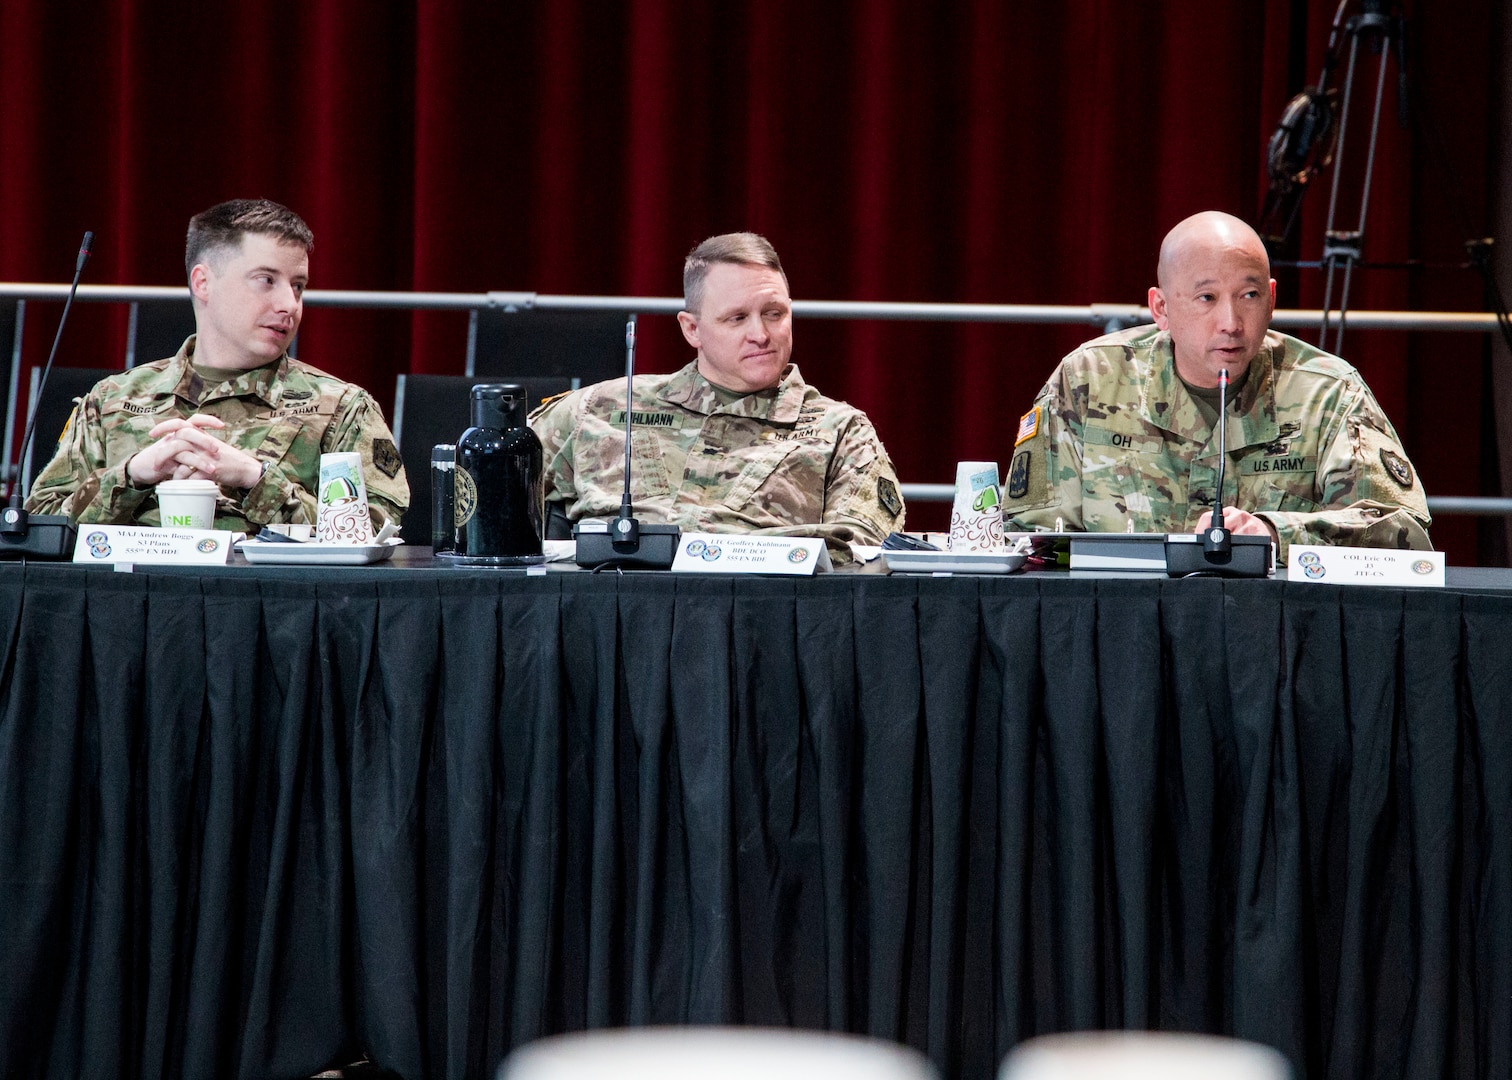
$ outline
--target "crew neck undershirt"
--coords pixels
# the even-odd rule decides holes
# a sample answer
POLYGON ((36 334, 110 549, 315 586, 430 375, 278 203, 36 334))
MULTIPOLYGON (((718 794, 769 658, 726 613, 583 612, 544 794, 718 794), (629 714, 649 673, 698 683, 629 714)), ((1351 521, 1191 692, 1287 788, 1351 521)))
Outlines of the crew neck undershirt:
MULTIPOLYGON (((1213 429, 1217 423, 1220 397, 1219 388, 1215 386, 1210 388, 1194 386, 1178 373, 1178 377, 1194 401, 1209 430, 1213 429)), ((1249 370, 1247 366, 1245 371, 1236 378, 1231 379, 1227 394, 1230 403, 1236 400, 1249 375, 1249 370)))
POLYGON ((715 392, 719 407, 726 408, 731 406, 748 397, 765 395, 769 397, 775 397, 776 388, 743 392, 728 389, 713 383, 709 382, 710 386, 715 392))
POLYGON ((206 385, 219 385, 230 381, 244 373, 242 369, 226 369, 199 364, 191 361, 191 368, 201 379, 206 385))

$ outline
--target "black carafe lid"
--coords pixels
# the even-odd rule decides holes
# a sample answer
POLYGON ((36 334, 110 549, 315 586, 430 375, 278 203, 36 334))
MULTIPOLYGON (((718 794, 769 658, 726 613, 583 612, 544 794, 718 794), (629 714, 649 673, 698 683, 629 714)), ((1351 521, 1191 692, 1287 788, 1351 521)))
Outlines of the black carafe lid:
POLYGON ((525 425, 528 406, 526 390, 522 385, 514 383, 475 384, 471 391, 471 423, 473 427, 494 429, 505 431, 525 425))

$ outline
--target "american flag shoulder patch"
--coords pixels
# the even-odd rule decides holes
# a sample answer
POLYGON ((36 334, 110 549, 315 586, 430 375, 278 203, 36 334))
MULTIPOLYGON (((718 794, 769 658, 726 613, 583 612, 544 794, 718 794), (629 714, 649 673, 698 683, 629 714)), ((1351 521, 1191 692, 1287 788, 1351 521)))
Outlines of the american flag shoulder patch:
POLYGON ((1036 435, 1039 429, 1041 413, 1041 406, 1036 406, 1027 413, 1020 420, 1015 441, 1015 447, 1036 435))

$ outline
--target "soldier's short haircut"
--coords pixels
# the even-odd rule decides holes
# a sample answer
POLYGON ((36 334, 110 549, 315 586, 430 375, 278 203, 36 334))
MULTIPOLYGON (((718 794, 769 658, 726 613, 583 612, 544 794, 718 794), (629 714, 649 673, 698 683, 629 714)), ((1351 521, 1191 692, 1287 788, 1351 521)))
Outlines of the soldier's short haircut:
POLYGON ((185 262, 186 274, 192 272, 193 267, 226 250, 239 247, 243 236, 249 233, 274 236, 279 241, 301 247, 307 252, 313 249, 313 234, 306 223, 295 213, 286 207, 266 199, 239 199, 221 203, 191 218, 187 236, 185 262))
POLYGON ((712 265, 720 263, 765 267, 776 271, 786 277, 775 249, 765 237, 751 232, 739 232, 712 236, 694 247, 685 260, 683 274, 685 310, 696 315, 701 308, 704 282, 712 265))

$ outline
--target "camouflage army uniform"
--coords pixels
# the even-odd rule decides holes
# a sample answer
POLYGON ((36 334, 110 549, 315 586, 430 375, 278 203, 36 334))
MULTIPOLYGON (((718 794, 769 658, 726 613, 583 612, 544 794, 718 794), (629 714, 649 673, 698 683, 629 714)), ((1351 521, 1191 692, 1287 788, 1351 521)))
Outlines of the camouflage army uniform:
MULTIPOLYGON (((1007 484, 1004 513, 1013 528, 1053 527, 1059 518, 1068 530, 1147 532, 1194 531, 1214 500, 1217 467, 1216 426, 1210 427, 1176 373, 1170 336, 1144 325, 1089 342, 1063 360, 1021 422, 1007 484)), ((1270 330, 1229 410, 1224 502, 1261 517, 1275 527, 1284 553, 1289 543, 1428 548, 1430 520, 1421 484, 1388 420, 1356 370, 1345 361, 1288 336, 1270 330)))
POLYGON ((375 529, 390 519, 396 523, 408 504, 409 492, 402 464, 379 407, 364 390, 284 355, 279 362, 241 373, 227 382, 206 384, 190 363, 196 338, 190 337, 174 357, 113 375, 96 384, 78 404, 52 459, 37 479, 27 501, 28 511, 67 514, 78 523, 159 524, 159 512, 153 489, 135 487, 125 474, 129 457, 149 445, 148 432, 161 421, 201 413, 217 417, 227 425, 209 433, 267 463, 261 480, 248 490, 221 493, 217 503, 215 528, 249 532, 269 522, 315 522, 319 459, 322 453, 360 451, 375 529))
MULTIPOLYGON (((746 395, 726 406, 694 362, 673 375, 637 376, 632 421, 632 479, 636 513, 646 520, 676 524, 690 531, 759 533, 824 537, 842 558, 848 555, 845 541, 874 544, 903 527, 904 509, 892 464, 865 413, 807 386, 796 367, 790 364, 776 390, 746 395)), ((625 382, 613 379, 544 403, 529 418, 545 449, 545 492, 548 503, 558 502, 569 520, 614 516, 619 510, 623 485, 625 382)))

